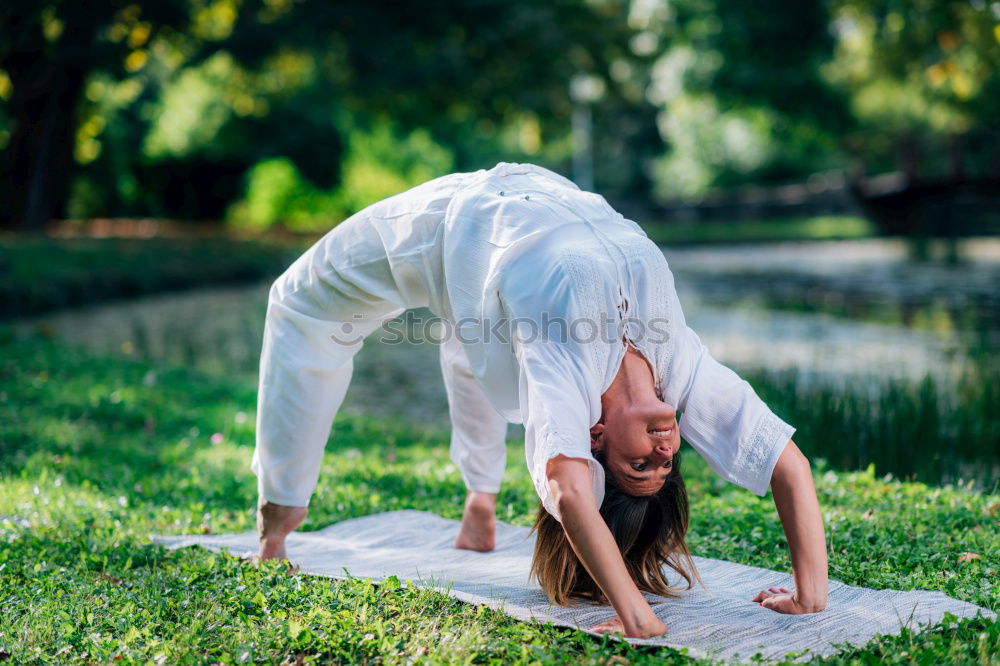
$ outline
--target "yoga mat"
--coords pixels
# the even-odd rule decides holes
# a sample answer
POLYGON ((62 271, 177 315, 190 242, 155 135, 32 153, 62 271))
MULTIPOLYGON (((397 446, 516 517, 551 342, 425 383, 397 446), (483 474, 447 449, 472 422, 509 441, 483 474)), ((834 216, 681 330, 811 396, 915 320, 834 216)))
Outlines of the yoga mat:
MULTIPOLYGON (((797 660, 836 653, 843 643, 862 647, 876 634, 898 634, 903 626, 913 628, 940 623, 946 612, 962 618, 980 615, 995 619, 997 614, 938 592, 875 590, 830 581, 828 606, 822 613, 806 615, 781 615, 749 601, 758 591, 772 587, 794 588, 790 574, 714 559, 694 557, 708 591, 697 585, 682 598, 669 599, 652 607, 668 628, 668 634, 651 639, 628 639, 631 643, 686 648, 691 656, 744 662, 757 653, 766 659, 781 659, 797 653, 797 660)), ((533 545, 528 528, 498 523, 496 549, 488 554, 455 549, 452 545, 460 524, 431 513, 411 510, 388 512, 344 521, 313 532, 294 532, 286 542, 288 558, 305 573, 335 578, 352 577, 377 581, 392 575, 441 591, 466 602, 487 605, 520 620, 536 620, 585 630, 614 615, 612 607, 586 603, 571 607, 553 606, 528 575, 533 545)), ((254 531, 236 535, 152 536, 153 541, 170 549, 199 545, 217 553, 227 548, 232 556, 251 557, 257 553, 258 539, 254 531)))

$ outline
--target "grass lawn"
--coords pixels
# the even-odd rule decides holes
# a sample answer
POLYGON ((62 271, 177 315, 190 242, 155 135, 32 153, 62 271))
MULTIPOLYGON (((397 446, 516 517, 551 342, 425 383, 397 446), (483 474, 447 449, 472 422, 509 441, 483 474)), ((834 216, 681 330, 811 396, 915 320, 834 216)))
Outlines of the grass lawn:
POLYGON ((53 238, 10 235, 0 235, 0 319, 29 315, 60 308, 198 286, 251 281, 279 275, 305 248, 308 244, 270 240, 236 240, 221 236, 193 238, 53 238))
MULTIPOLYGON (((393 580, 378 586, 362 580, 338 582, 286 572, 279 563, 261 567, 192 548, 171 552, 149 543, 148 534, 246 531, 254 526, 255 479, 248 468, 253 442, 255 387, 250 383, 90 355, 45 341, 15 342, 0 341, 0 660, 15 663, 199 662, 538 663, 604 664, 682 662, 688 659, 674 650, 641 648, 563 628, 525 623, 393 580)), ((998 496, 960 488, 878 480, 872 472, 840 473, 817 469, 816 480, 826 520, 833 579, 878 588, 936 590, 996 610, 1000 607, 998 496)), ((458 471, 448 463, 446 434, 356 417, 338 418, 305 530, 379 511, 414 508, 459 518, 464 490, 458 471)), ((787 547, 771 500, 723 483, 692 453, 685 464, 692 505, 691 547, 696 554, 788 571, 787 547)), ((957 622, 924 634, 880 639, 829 661, 833 663, 998 663, 1000 625, 978 620, 957 622)), ((500 519, 526 526, 537 505, 517 442, 512 442, 507 482, 500 500, 500 519)))

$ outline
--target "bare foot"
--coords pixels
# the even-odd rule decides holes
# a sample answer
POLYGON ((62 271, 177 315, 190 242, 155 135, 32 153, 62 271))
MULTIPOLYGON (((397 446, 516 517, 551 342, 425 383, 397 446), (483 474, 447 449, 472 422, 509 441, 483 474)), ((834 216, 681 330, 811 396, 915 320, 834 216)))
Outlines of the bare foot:
POLYGON ((493 550, 495 546, 495 539, 496 519, 495 512, 496 494, 469 491, 465 504, 461 526, 454 544, 456 548, 485 552, 493 550))

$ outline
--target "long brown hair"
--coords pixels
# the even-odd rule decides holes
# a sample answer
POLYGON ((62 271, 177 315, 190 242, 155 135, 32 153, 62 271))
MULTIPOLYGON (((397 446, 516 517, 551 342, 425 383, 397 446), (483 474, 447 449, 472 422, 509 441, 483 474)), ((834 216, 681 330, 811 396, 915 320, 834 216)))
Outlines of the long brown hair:
MULTIPOLYGON (((617 485, 601 451, 593 451, 594 456, 605 469, 606 489, 600 511, 618 546, 628 571, 640 591, 667 597, 676 597, 692 587, 695 580, 701 581, 685 541, 689 523, 689 508, 686 490, 680 471, 680 454, 674 454, 672 471, 657 494, 646 496, 633 496, 626 493, 617 485), (666 578, 665 567, 669 567, 687 582, 686 588, 672 587, 666 578)), ((540 506, 533 529, 536 535, 531 571, 551 601, 559 605, 570 605, 575 598, 607 603, 605 595, 583 566, 566 537, 562 524, 540 506)))

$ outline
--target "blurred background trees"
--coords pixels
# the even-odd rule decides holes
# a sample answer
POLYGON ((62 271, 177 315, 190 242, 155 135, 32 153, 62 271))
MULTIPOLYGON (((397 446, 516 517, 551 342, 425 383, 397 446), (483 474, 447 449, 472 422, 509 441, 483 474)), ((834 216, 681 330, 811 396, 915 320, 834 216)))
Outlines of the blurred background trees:
POLYGON ((591 123, 594 187, 609 195, 640 201, 696 198, 708 191, 747 183, 791 183, 828 170, 954 176, 997 174, 1000 102, 1000 4, 978 0, 829 0, 822 2, 711 0, 429 0, 419 3, 300 0, 188 0, 72 2, 8 0, 0 10, 0 216, 6 229, 41 229, 50 218, 145 216, 228 223, 262 230, 278 223, 294 230, 323 229, 369 203, 445 172, 489 167, 500 160, 536 162, 571 172, 574 110, 591 123))

